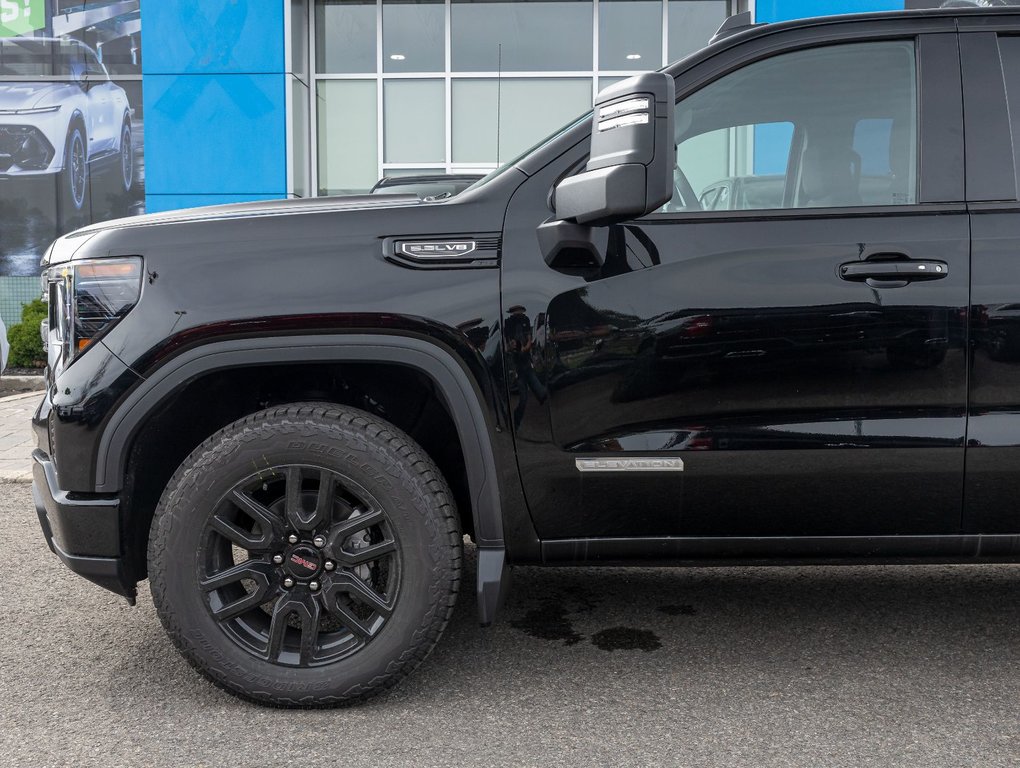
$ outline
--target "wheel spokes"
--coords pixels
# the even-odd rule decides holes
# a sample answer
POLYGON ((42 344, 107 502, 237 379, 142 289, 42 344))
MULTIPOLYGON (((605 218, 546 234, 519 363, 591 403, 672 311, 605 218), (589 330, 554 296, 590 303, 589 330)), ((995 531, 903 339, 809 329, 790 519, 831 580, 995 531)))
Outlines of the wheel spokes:
POLYGON ((371 638, 373 634, 373 630, 368 624, 363 621, 346 606, 341 604, 333 597, 327 595, 326 606, 327 612, 349 630, 354 636, 363 640, 367 640, 371 638))
POLYGON ((264 533, 272 538, 283 537, 283 525, 279 517, 248 494, 238 490, 234 490, 232 496, 232 502, 256 522, 264 533))
POLYGON ((222 588, 245 579, 250 579, 257 582, 262 581, 268 583, 271 578, 273 570, 270 564, 260 561, 254 561, 248 560, 206 578, 199 582, 201 587, 204 591, 209 591, 222 588))
POLYGON ((343 552, 342 548, 344 541, 355 533, 379 524, 387 520, 385 515, 381 510, 375 509, 350 516, 345 520, 331 527, 329 535, 329 546, 332 553, 339 556, 343 552))
POLYGON ((350 654, 378 635, 395 611, 401 571, 400 551, 392 525, 377 500, 342 473, 312 465, 273 465, 267 460, 261 471, 237 484, 207 519, 203 561, 208 569, 222 568, 217 573, 202 572, 198 581, 212 616, 237 643, 256 656, 276 665, 309 667, 329 663, 350 654), (251 552, 251 559, 235 565, 230 547, 251 552))
POLYGON ((303 469, 293 466, 286 469, 286 487, 285 514, 288 524, 293 528, 300 531, 311 531, 329 521, 335 487, 335 479, 330 471, 319 470, 319 487, 314 508, 309 512, 304 509, 304 498, 302 493, 303 469))
POLYGON ((300 624, 299 633, 299 650, 300 664, 305 666, 313 661, 318 642, 320 615, 319 605, 316 601, 296 595, 282 597, 275 606, 270 622, 267 655, 269 661, 278 661, 283 651, 291 616, 296 616, 300 624))
POLYGON ((273 568, 267 563, 256 561, 247 561, 200 581, 200 587, 207 592, 217 590, 248 579, 255 584, 254 590, 213 610, 213 617, 220 621, 233 618, 261 605, 271 598, 273 590, 273 568))
POLYGON ((259 534, 250 533, 221 515, 214 515, 210 522, 211 527, 226 538, 233 544, 250 552, 261 553, 268 552, 273 546, 274 542, 273 531, 261 525, 258 526, 259 534))
POLYGON ((385 618, 389 617, 393 611, 394 605, 362 580, 352 573, 342 572, 333 576, 326 590, 327 605, 332 606, 335 602, 335 597, 339 594, 346 594, 354 598, 385 618))
POLYGON ((376 560, 385 555, 397 551, 396 543, 392 538, 388 538, 383 541, 350 551, 342 548, 334 550, 334 559, 338 562, 349 567, 360 565, 376 560))

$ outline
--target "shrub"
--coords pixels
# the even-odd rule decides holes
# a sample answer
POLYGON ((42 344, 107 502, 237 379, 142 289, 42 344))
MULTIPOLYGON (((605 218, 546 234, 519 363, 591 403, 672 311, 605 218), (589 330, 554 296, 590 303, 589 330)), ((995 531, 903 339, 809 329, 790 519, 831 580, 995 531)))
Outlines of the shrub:
POLYGON ((10 353, 8 365, 12 367, 39 367, 45 363, 46 356, 44 352, 40 332, 40 324, 48 315, 47 305, 40 299, 36 299, 23 306, 21 322, 12 326, 8 331, 8 340, 10 344, 10 353))

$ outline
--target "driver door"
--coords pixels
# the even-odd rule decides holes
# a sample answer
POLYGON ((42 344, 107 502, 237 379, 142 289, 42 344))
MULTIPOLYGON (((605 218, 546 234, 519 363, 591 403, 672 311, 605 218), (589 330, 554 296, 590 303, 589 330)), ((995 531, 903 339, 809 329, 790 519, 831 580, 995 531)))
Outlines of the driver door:
POLYGON ((521 474, 535 525, 541 538, 800 537, 955 533, 960 525, 965 427, 969 228, 963 197, 959 69, 955 33, 844 43, 821 40, 811 47, 754 54, 739 67, 711 60, 678 78, 676 196, 660 213, 605 229, 606 263, 600 270, 570 275, 547 266, 535 246, 535 228, 551 215, 544 203, 557 179, 584 160, 584 148, 528 180, 511 201, 504 247, 504 307, 527 312, 536 336, 530 362, 507 367, 512 407, 519 408, 515 434, 521 474))

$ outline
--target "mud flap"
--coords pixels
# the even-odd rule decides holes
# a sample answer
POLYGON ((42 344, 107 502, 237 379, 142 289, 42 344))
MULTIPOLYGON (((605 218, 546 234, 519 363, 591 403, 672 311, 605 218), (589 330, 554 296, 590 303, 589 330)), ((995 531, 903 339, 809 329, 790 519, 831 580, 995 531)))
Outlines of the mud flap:
POLYGON ((493 623, 502 605, 509 588, 511 577, 511 569, 506 560, 506 553, 504 547, 479 547, 478 552, 477 579, 477 589, 479 620, 481 626, 486 627, 493 623))

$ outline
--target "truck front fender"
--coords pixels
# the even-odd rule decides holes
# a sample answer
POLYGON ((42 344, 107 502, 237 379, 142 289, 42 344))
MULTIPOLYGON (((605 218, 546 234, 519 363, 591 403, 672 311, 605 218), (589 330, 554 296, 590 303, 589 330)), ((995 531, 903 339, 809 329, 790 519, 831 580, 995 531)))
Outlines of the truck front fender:
POLYGON ((500 489, 492 441, 493 426, 488 421, 482 395, 456 356, 435 342, 421 338, 398 335, 350 333, 214 341, 186 350, 165 363, 135 388, 115 414, 100 440, 96 471, 96 490, 102 494, 121 490, 133 439, 156 408, 175 392, 189 382, 216 370, 269 364, 330 362, 385 363, 410 366, 430 378, 452 417, 461 444, 470 491, 476 542, 479 548, 478 599, 480 621, 486 625, 493 621, 506 589, 509 573, 505 549, 500 489))

